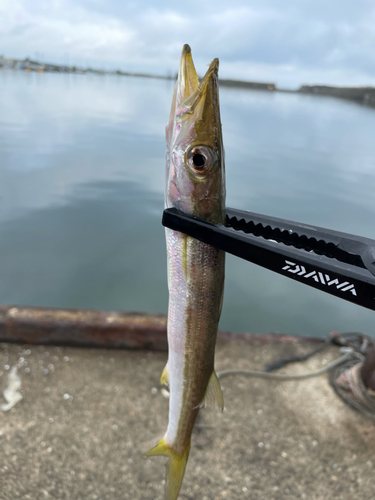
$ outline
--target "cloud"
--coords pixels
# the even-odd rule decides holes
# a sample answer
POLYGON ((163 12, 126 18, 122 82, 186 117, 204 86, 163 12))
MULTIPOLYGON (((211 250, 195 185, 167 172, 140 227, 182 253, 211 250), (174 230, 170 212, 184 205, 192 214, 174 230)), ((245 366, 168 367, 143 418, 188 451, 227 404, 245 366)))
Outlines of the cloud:
POLYGON ((109 17, 105 18, 95 13, 91 13, 79 6, 72 5, 67 2, 52 2, 50 8, 44 8, 44 2, 36 3, 35 8, 31 9, 29 3, 21 0, 11 1, 5 0, 0 26, 1 39, 3 50, 21 56, 31 55, 35 52, 44 53, 44 58, 59 59, 64 54, 69 53, 74 61, 84 57, 91 61, 107 59, 111 61, 118 61, 126 50, 130 51, 136 31, 124 20, 109 17))
POLYGON ((40 53, 46 61, 65 62, 68 54, 70 63, 103 66, 107 68, 121 68, 133 71, 147 71, 162 74, 176 70, 182 44, 191 43, 199 72, 203 73, 206 66, 213 57, 220 57, 222 76, 229 78, 249 78, 274 81, 291 86, 307 82, 317 82, 347 85, 354 84, 374 84, 375 5, 369 0, 325 2, 318 0, 314 2, 297 0, 265 0, 261 2, 236 0, 231 2, 217 1, 178 3, 165 0, 156 8, 149 1, 125 3, 119 0, 54 0, 3 0, 0 9, 0 37, 2 49, 7 55, 23 57, 40 53))

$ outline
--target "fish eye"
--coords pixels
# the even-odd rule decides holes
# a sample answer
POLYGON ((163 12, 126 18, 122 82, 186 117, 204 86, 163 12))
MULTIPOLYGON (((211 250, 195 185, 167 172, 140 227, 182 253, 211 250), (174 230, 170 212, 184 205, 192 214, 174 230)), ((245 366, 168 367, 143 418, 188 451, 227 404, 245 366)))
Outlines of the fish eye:
POLYGON ((187 152, 187 163, 189 167, 194 173, 198 174, 202 174, 208 171, 211 166, 213 162, 213 152, 210 147, 204 146, 196 146, 192 148, 187 152))
POLYGON ((206 158, 203 154, 199 153, 195 153, 192 157, 192 161, 194 165, 197 170, 203 169, 205 164, 206 164, 207 159, 206 158))

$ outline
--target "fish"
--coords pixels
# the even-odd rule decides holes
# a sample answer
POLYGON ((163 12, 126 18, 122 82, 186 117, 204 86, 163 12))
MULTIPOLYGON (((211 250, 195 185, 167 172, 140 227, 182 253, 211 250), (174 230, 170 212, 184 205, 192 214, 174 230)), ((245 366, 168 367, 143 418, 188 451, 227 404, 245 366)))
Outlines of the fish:
MULTIPOLYGON (((160 455, 168 456, 165 500, 176 500, 179 494, 190 450, 191 436, 200 408, 207 406, 213 406, 223 410, 224 404, 220 384, 214 368, 215 345, 223 300, 225 265, 225 252, 177 231, 166 228, 169 300, 167 329, 168 335, 168 360, 161 377, 161 383, 170 385, 169 420, 166 433, 159 443, 147 453, 147 457, 160 455)), ((224 153, 219 103, 218 76, 219 60, 214 58, 200 83, 195 69, 189 45, 184 45, 166 133, 167 150, 166 163, 165 208, 171 207, 214 224, 225 224, 225 176, 224 153)))

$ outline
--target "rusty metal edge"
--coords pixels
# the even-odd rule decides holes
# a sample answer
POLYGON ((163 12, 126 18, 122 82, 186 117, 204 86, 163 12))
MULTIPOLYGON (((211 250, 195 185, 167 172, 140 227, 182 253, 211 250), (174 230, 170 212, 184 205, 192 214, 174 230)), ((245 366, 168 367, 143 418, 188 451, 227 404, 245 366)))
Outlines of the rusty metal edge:
MULTIPOLYGON (((0 309, 0 342, 17 343, 40 345, 61 345, 81 347, 90 347, 151 350, 156 351, 167 351, 167 316, 163 314, 151 314, 140 312, 107 311, 90 309, 65 309, 57 308, 2 305, 0 309)), ((249 343, 260 342, 265 343, 274 342, 297 343, 312 342, 317 343, 324 342, 322 338, 265 333, 235 333, 218 331, 218 341, 225 342, 239 341, 249 343)))

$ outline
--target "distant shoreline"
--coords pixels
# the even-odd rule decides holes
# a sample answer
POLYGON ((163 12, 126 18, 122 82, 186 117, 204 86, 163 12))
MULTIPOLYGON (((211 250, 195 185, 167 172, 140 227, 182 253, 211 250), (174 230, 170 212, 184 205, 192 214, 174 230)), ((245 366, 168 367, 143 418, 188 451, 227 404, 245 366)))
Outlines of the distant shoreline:
MULTIPOLYGON (((323 85, 302 85, 297 90, 279 89, 275 83, 253 82, 239 80, 225 79, 219 79, 220 85, 226 87, 247 89, 250 90, 261 90, 271 92, 283 92, 324 96, 334 97, 352 101, 375 108, 375 87, 339 87, 323 85)), ((8 58, 0 56, 0 69, 5 69, 22 70, 30 72, 52 72, 78 74, 115 75, 170 80, 175 80, 178 75, 159 75, 118 70, 109 71, 91 68, 82 68, 74 66, 43 63, 27 58, 23 60, 8 58)))

